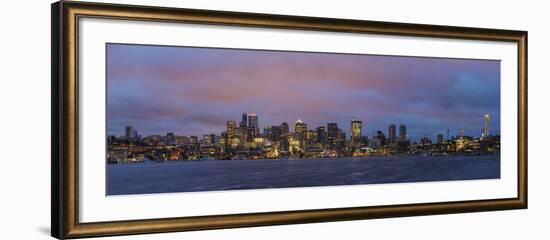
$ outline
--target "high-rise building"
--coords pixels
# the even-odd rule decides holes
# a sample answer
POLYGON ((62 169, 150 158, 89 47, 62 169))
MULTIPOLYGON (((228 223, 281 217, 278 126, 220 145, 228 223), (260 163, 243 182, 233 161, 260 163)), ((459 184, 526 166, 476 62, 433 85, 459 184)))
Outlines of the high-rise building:
POLYGON ((246 113, 242 113, 242 118, 241 123, 244 123, 247 127, 248 125, 248 114, 246 113))
POLYGON ((248 113, 248 127, 253 129, 253 138, 257 136, 259 136, 259 132, 258 115, 255 113, 248 113))
POLYGON ((226 138, 226 145, 232 145, 233 138, 235 137, 236 133, 236 122, 234 121, 227 121, 226 138))
POLYGON ((125 138, 129 140, 132 139, 133 127, 131 126, 126 126, 125 129, 125 138))
POLYGON ((327 126, 327 140, 328 144, 332 147, 334 147, 337 139, 338 137, 338 128, 337 123, 328 123, 327 126))
POLYGON ((298 119, 295 123, 295 133, 298 135, 306 130, 307 130, 307 124, 305 124, 299 117, 298 119))
POLYGON ((407 138, 407 126, 404 124, 400 124, 399 129, 399 140, 401 141, 405 141, 407 138))
POLYGON ((288 134, 289 132, 289 127, 288 123, 284 122, 281 125, 281 133, 284 134, 288 134))
POLYGON ((295 131, 297 138, 300 143, 300 147, 303 148, 306 137, 305 136, 307 129, 307 124, 305 124, 299 117, 298 119, 295 123, 295 131))
POLYGON ((270 140, 275 141, 279 141, 281 139, 282 133, 282 127, 280 126, 272 126, 271 129, 271 136, 270 140))
POLYGON ((488 113, 487 112, 484 116, 484 125, 482 137, 489 137, 489 125, 490 117, 488 113))
POLYGON ((247 134, 248 130, 247 121, 248 118, 246 113, 243 113, 242 117, 242 121, 239 124, 239 134, 240 138, 239 143, 241 144, 245 144, 243 143, 247 142, 247 134))
POLYGON ((359 145, 361 141, 362 135, 362 121, 356 120, 357 119, 352 119, 351 123, 350 132, 350 141, 352 145, 359 145))
POLYGON ((388 128, 388 144, 391 145, 395 145, 397 142, 396 125, 394 124, 390 124, 388 128))
POLYGON ((204 134, 203 137, 203 144, 207 145, 211 145, 213 144, 213 140, 211 134, 204 134))
POLYGON ((316 128, 317 138, 317 142, 323 144, 327 143, 326 142, 326 137, 327 139, 326 132, 326 128, 322 126, 316 128))
POLYGON ((379 142, 379 146, 385 146, 386 144, 386 137, 383 132, 384 131, 377 131, 375 136, 378 140, 379 142))
POLYGON ((438 134, 437 137, 437 143, 439 143, 439 144, 444 142, 444 139, 443 134, 438 134))
POLYGON ((168 134, 167 132, 166 139, 166 144, 169 145, 175 145, 176 143, 176 138, 173 132, 169 132, 168 134))

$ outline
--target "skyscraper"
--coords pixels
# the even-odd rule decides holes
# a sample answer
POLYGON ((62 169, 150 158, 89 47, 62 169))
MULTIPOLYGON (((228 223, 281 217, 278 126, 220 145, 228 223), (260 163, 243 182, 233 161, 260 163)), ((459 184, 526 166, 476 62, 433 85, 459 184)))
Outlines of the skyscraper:
POLYGON ((173 132, 169 132, 168 134, 167 132, 166 139, 166 143, 169 145, 175 145, 176 143, 176 138, 174 133, 173 132))
POLYGON ((356 120, 357 119, 352 119, 351 123, 350 132, 350 141, 352 145, 359 145, 361 141, 362 135, 362 121, 356 120))
POLYGON ((334 147, 335 145, 335 143, 338 137, 338 128, 337 123, 328 123, 327 126, 327 141, 330 146, 334 147))
POLYGON ((236 134, 235 132, 236 126, 236 122, 234 121, 227 121, 226 138, 226 144, 228 145, 232 145, 233 138, 234 138, 236 134))
POLYGON ((128 140, 135 140, 139 137, 138 136, 137 130, 136 130, 131 126, 126 126, 125 129, 125 138, 128 140))
POLYGON ((246 113, 242 113, 242 118, 241 123, 244 123, 244 125, 248 126, 248 114, 246 113))
POLYGON ((438 134, 437 137, 437 143, 443 143, 444 141, 444 139, 443 134, 438 134))
POLYGON ((489 137, 489 125, 490 117, 488 113, 487 112, 484 116, 484 125, 482 137, 489 137))
POLYGON ((299 117, 298 119, 295 123, 295 133, 298 135, 305 131, 306 129, 307 131, 307 124, 305 124, 299 117))
POLYGON ((289 133, 289 127, 288 123, 284 122, 281 125, 281 134, 285 134, 289 133))
POLYGON ((125 138, 129 140, 129 139, 133 139, 131 137, 133 129, 133 127, 131 126, 126 126, 125 129, 125 138))
POLYGON ((253 129, 253 137, 255 137, 259 135, 259 130, 258 117, 256 113, 248 113, 248 127, 251 129, 253 129))
POLYGON ((397 143, 396 126, 395 124, 390 124, 388 128, 388 141, 390 145, 395 145, 397 143))
POLYGON ((320 144, 325 144, 326 142, 326 128, 322 126, 316 128, 317 138, 317 142, 322 143, 320 144))
POLYGON ((306 145, 304 144, 306 139, 307 124, 305 124, 299 117, 298 119, 295 123, 295 132, 297 137, 300 144, 300 147, 302 148, 306 145))
POLYGON ((399 129, 399 140, 401 141, 405 141, 407 138, 407 127, 404 123, 400 124, 399 129))
POLYGON ((239 140, 240 144, 245 144, 243 143, 247 142, 248 124, 248 114, 246 113, 242 113, 242 117, 240 122, 239 125, 239 140))

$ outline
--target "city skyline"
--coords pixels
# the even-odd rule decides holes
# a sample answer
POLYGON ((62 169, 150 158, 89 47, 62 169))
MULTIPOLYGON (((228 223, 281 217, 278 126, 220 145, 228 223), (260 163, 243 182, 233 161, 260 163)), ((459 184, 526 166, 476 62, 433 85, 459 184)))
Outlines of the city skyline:
POLYGON ((500 65, 499 61, 340 54, 175 47, 108 44, 107 75, 108 123, 108 135, 124 135, 124 127, 131 124, 144 135, 163 134, 171 132, 181 135, 221 134, 226 128, 226 121, 236 121, 238 126, 242 112, 256 112, 260 129, 286 122, 294 132, 294 122, 299 118, 313 128, 335 122, 350 137, 349 124, 352 118, 362 121, 362 135, 372 137, 373 132, 380 130, 387 134, 389 125, 405 123, 409 126, 407 137, 416 141, 423 137, 435 139, 438 134, 446 134, 447 129, 452 129, 451 135, 457 135, 463 129, 465 135, 478 136, 482 133, 484 113, 491 116, 490 134, 498 135, 500 131, 500 65))

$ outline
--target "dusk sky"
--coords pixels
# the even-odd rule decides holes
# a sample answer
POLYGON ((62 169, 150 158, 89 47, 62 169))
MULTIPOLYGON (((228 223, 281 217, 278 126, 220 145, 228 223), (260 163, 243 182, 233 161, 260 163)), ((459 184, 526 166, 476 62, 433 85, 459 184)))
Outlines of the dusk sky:
POLYGON ((107 134, 122 136, 126 125, 134 126, 142 136, 154 134, 164 135, 169 132, 187 136, 214 133, 218 135, 225 130, 227 120, 240 121, 242 112, 257 112, 260 131, 265 127, 288 122, 293 132, 295 120, 300 117, 311 129, 334 122, 349 135, 351 117, 363 121, 363 134, 372 137, 373 131, 381 130, 387 135, 388 125, 406 123, 409 137, 415 141, 425 136, 435 140, 437 134, 446 134, 446 130, 450 128, 450 136, 457 135, 462 128, 466 135, 480 137, 483 125, 483 114, 490 113, 490 134, 500 134, 500 62, 493 60, 481 60, 317 53, 229 49, 107 44, 107 134))

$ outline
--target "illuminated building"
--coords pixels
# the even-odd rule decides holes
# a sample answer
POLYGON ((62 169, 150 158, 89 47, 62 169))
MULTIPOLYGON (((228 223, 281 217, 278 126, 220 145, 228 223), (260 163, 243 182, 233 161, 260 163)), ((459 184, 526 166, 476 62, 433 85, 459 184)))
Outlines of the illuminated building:
POLYGON ((332 147, 334 147, 337 139, 338 137, 338 128, 337 123, 328 123, 327 126, 327 140, 328 144, 332 147))
POLYGON ((305 124, 299 117, 295 124, 295 130, 296 136, 298 140, 300 142, 300 146, 303 150, 306 138, 305 133, 306 135, 307 128, 307 124, 305 124))
POLYGON ((357 119, 352 119, 351 123, 350 134, 351 134, 350 139, 351 144, 356 146, 360 144, 362 136, 362 121, 356 120, 357 119))
POLYGON ((305 124, 299 117, 295 124, 295 132, 298 136, 300 134, 306 130, 307 130, 307 124, 305 124))
POLYGON ((240 144, 244 144, 246 142, 247 138, 247 118, 246 114, 243 114, 243 116, 242 120, 239 125, 239 128, 240 144))
POLYGON ((317 140, 318 143, 325 144, 326 142, 326 128, 321 126, 316 128, 317 140))
POLYGON ((198 142, 198 137, 196 136, 190 136, 189 141, 190 144, 197 144, 198 142))
POLYGON ((399 129, 399 140, 401 141, 405 141, 407 138, 407 126, 404 124, 400 124, 399 129))
POLYGON ((483 138, 489 137, 489 125, 490 117, 488 113, 487 112, 484 116, 484 126, 483 130, 482 137, 483 138))
POLYGON ((208 145, 209 145, 213 144, 213 140, 211 136, 211 134, 204 134, 203 137, 203 144, 208 145))
MULTIPOLYGON (((255 137, 259 135, 259 128, 258 121, 258 117, 256 113, 248 113, 248 127, 253 129, 253 137, 255 137)), ((251 141, 254 139, 250 139, 251 141)))
POLYGON ((227 141, 226 144, 228 145, 232 145, 232 142, 236 134, 235 132, 236 128, 236 122, 234 121, 227 121, 226 132, 226 137, 227 141))
POLYGON ((396 125, 394 124, 390 124, 388 128, 388 141, 389 145, 395 145, 397 142, 396 125))

